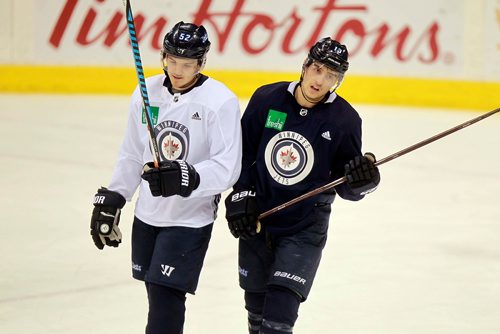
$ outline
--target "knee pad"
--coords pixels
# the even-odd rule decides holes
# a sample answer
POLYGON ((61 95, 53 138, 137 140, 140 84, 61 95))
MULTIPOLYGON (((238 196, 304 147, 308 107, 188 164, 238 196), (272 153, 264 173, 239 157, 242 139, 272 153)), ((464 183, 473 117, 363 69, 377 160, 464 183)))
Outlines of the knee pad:
POLYGON ((146 328, 146 334, 181 334, 183 330, 183 326, 185 318, 185 306, 186 294, 185 292, 161 285, 150 283, 146 284, 148 295, 149 304, 148 321, 146 328))
POLYGON ((298 317, 298 311, 302 298, 295 292, 287 288, 276 286, 270 286, 266 296, 264 308, 262 315, 263 316, 262 329, 262 333, 292 333, 293 327, 298 317))

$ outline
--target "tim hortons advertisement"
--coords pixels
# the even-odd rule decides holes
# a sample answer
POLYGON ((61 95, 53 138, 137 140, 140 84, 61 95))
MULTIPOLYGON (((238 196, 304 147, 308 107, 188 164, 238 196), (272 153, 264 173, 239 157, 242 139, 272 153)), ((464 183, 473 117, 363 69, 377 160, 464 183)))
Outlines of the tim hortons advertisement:
MULTIPOLYGON (((428 0, 414 1, 324 0, 275 0, 271 1, 253 0, 207 0, 185 1, 150 0, 146 1, 131 1, 143 62, 146 67, 159 66, 159 53, 165 33, 177 22, 182 20, 204 25, 207 29, 212 43, 207 66, 211 69, 224 69, 288 71, 297 71, 310 46, 321 37, 330 36, 346 44, 349 50, 352 73, 405 76, 448 77, 461 76, 463 69, 463 24, 464 10, 462 1, 428 0)), ((132 60, 124 7, 121 0, 40 0, 34 2, 36 22, 35 38, 36 62, 43 64, 129 66, 132 60)))
POLYGON ((485 27, 484 33, 477 36, 482 36, 482 41, 484 46, 484 53, 485 57, 481 63, 481 67, 480 71, 483 73, 488 73, 490 78, 496 81, 500 81, 500 0, 491 0, 487 2, 485 14, 486 18, 483 23, 485 27))

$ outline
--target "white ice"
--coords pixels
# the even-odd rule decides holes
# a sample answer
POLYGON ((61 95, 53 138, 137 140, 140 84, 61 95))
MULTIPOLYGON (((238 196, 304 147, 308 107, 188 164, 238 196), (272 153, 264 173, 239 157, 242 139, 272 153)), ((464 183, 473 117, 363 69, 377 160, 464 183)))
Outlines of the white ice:
MULTIPOLYGON (((295 333, 404 334, 500 334, 500 118, 497 114, 418 150, 381 166, 382 181, 377 191, 356 204, 338 199, 334 204, 328 243, 309 300, 301 306, 295 333)), ((125 126, 128 96, 67 96, 2 94, 0 98, 0 184, 0 333, 18 334, 76 334, 143 333, 147 308, 144 285, 130 277, 130 238, 133 203, 128 203, 123 211, 121 225, 125 240, 118 249, 96 250, 89 235, 89 223, 93 196, 97 188, 108 183, 125 126)), ((185 334, 214 333, 247 334, 241 291, 237 283, 237 243, 227 230, 221 206, 196 296, 188 296, 185 334)), ((477 116, 481 112, 386 106, 355 105, 364 120, 364 150, 373 152, 381 158, 477 116)))

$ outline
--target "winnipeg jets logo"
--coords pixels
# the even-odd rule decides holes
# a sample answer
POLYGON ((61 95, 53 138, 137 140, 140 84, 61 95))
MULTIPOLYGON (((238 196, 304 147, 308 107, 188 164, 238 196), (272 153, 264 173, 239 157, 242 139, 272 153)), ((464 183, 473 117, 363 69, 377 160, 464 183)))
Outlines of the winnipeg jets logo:
POLYGON ((295 163, 297 159, 297 155, 294 155, 293 142, 290 146, 283 151, 280 152, 280 156, 281 164, 285 168, 289 168, 295 163))
POLYGON ((170 276, 175 269, 176 268, 168 265, 162 264, 161 264, 161 270, 163 275, 166 276, 170 277, 170 276))
POLYGON ((265 163, 268 171, 272 178, 277 182, 284 185, 293 185, 303 180, 310 172, 314 163, 314 152, 312 146, 307 139, 298 133, 291 131, 284 131, 276 134, 267 144, 265 152, 265 163))
POLYGON ((173 138, 171 132, 169 132, 166 137, 162 143, 162 149, 165 155, 168 160, 176 160, 175 156, 178 155, 178 152, 181 146, 181 145, 177 139, 176 141, 175 135, 173 138))
POLYGON ((154 129, 160 150, 161 157, 165 160, 186 160, 188 153, 190 137, 189 130, 187 127, 180 123, 170 120, 160 122, 154 129))

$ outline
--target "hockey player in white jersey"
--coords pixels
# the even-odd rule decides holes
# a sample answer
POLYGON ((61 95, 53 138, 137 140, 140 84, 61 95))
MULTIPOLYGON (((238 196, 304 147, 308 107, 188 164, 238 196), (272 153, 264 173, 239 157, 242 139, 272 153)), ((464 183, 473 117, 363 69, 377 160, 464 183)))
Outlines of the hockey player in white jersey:
POLYGON ((182 334, 184 321, 186 293, 194 294, 210 239, 221 193, 232 186, 238 179, 241 167, 241 139, 239 103, 237 97, 223 84, 202 74, 210 44, 205 28, 191 23, 179 22, 165 35, 161 57, 165 74, 149 77, 146 82, 151 108, 151 118, 160 153, 161 160, 158 167, 154 166, 139 86, 135 90, 131 99, 127 129, 110 183, 107 188, 100 188, 95 196, 91 224, 91 235, 96 246, 101 250, 106 246, 117 247, 121 241, 121 235, 118 225, 121 210, 126 201, 130 201, 138 187, 139 194, 135 207, 132 235, 132 277, 145 282, 149 304, 149 309, 146 330, 146 334, 182 334))

